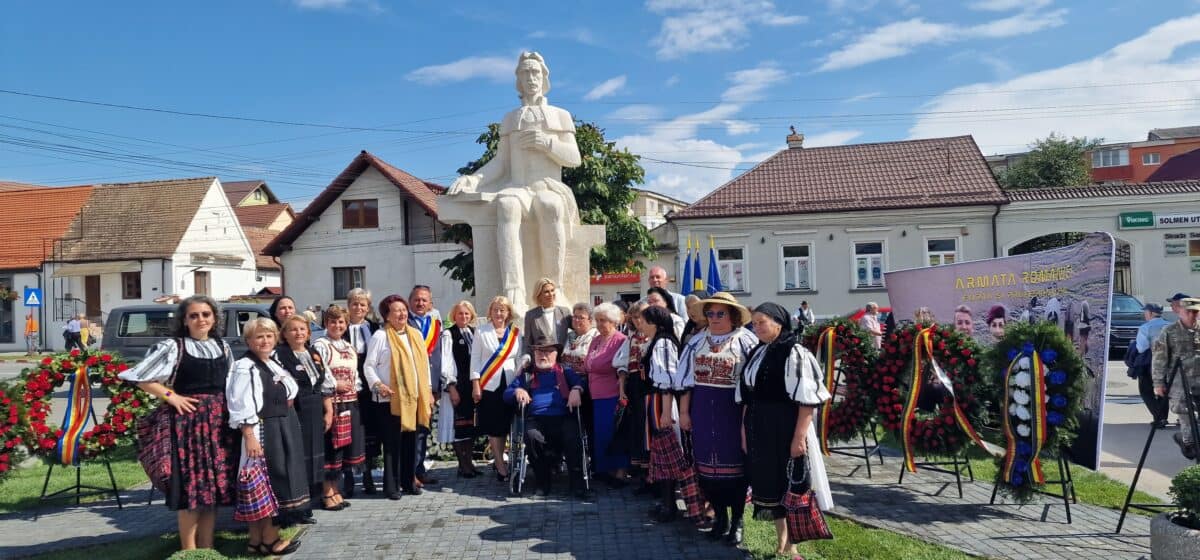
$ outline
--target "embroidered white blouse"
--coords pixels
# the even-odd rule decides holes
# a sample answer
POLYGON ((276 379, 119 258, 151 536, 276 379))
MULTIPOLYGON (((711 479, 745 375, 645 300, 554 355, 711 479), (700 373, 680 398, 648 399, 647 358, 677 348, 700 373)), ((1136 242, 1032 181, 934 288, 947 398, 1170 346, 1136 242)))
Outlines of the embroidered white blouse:
POLYGON ((741 326, 724 335, 711 335, 707 329, 700 331, 690 339, 681 352, 679 362, 680 375, 685 379, 688 386, 699 385, 727 388, 735 387, 750 352, 759 342, 756 336, 750 331, 741 326), (713 346, 718 347, 714 353, 713 346))
MULTIPOLYGON (((251 358, 246 357, 237 360, 232 374, 227 378, 226 385, 227 406, 231 427, 238 429, 245 425, 254 425, 259 423, 258 415, 263 403, 262 381, 258 367, 251 358)), ((265 361, 272 375, 272 380, 285 386, 288 400, 296 397, 300 388, 289 373, 273 359, 265 361)))
MULTIPOLYGON (((148 350, 144 359, 129 370, 117 374, 120 379, 133 383, 155 382, 166 383, 175 371, 179 362, 182 358, 179 353, 176 339, 170 338, 158 342, 148 350)), ((212 338, 201 341, 186 336, 183 340, 184 352, 196 358, 207 359, 215 359, 222 355, 231 356, 231 351, 225 342, 212 338)), ((234 360, 229 359, 229 374, 233 374, 234 360)))
POLYGON ((682 391, 694 387, 694 380, 689 380, 683 376, 679 366, 677 347, 668 339, 660 338, 650 350, 649 368, 648 377, 655 388, 662 391, 682 391))
MULTIPOLYGON (((331 371, 331 369, 334 365, 334 352, 343 352, 347 353, 351 356, 356 369, 357 361, 357 355, 351 342, 340 339, 334 340, 327 337, 322 337, 313 342, 313 347, 321 358, 327 370, 326 375, 326 384, 332 387, 331 392, 336 392, 336 387, 337 381, 331 371)), ((360 392, 362 383, 358 375, 353 375, 354 385, 354 392, 360 392)))
MULTIPOLYGON (((795 344, 786 360, 784 374, 786 390, 790 399, 802 405, 815 407, 830 400, 832 396, 824 385, 821 365, 810 351, 800 344, 795 344)), ((754 387, 766 351, 764 347, 753 354, 741 374, 747 386, 754 387)), ((742 403, 741 384, 739 383, 735 390, 735 402, 742 403)))

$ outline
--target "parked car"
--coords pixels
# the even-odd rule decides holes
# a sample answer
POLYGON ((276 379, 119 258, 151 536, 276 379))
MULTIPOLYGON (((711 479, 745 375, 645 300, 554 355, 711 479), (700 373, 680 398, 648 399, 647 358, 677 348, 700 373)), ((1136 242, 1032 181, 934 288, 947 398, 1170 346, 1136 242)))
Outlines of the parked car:
MULTIPOLYGON (((118 352, 127 359, 139 361, 144 357, 148 349, 160 340, 171 336, 171 327, 176 308, 172 305, 154 304, 141 304, 115 308, 108 315, 101 345, 104 349, 118 352)), ((265 305, 238 303, 226 303, 221 306, 223 316, 221 337, 229 343, 235 357, 239 357, 248 349, 242 337, 242 325, 253 317, 268 317, 268 309, 265 305)))
POLYGON ((1112 303, 1109 333, 1109 360, 1122 360, 1128 347, 1132 344, 1139 326, 1144 323, 1143 303, 1136 298, 1127 294, 1114 292, 1112 296, 1112 303))

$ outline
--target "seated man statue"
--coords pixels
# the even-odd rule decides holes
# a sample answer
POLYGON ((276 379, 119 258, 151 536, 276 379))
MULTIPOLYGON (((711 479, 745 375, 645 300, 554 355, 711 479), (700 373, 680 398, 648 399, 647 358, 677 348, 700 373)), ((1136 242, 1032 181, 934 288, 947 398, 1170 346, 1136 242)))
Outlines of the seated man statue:
POLYGON ((571 493, 578 498, 587 500, 590 496, 583 483, 583 471, 584 465, 580 427, 575 412, 581 404, 584 382, 580 376, 557 362, 561 347, 553 338, 540 336, 533 341, 533 359, 511 383, 503 395, 507 403, 523 405, 526 409, 525 440, 535 477, 536 496, 548 496, 552 477, 564 454, 567 462, 571 493))

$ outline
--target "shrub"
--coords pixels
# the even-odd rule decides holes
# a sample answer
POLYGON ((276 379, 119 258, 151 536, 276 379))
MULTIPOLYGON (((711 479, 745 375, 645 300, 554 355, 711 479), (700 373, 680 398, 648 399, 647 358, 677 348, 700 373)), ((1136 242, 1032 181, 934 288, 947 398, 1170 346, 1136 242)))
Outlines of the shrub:
POLYGON ((1200 529, 1200 465, 1192 465, 1179 472, 1174 478, 1170 487, 1169 492, 1174 501, 1181 507, 1180 514, 1176 519, 1176 523, 1187 526, 1193 529, 1200 529))

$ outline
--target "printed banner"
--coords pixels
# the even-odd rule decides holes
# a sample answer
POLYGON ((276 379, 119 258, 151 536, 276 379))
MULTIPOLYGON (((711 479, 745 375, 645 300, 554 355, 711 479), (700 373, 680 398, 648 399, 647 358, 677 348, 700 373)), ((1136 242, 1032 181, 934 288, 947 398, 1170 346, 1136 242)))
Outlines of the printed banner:
POLYGON ((1003 336, 1005 325, 1017 321, 1050 321, 1059 325, 1073 342, 1085 361, 1087 390, 1083 399, 1078 437, 1070 453, 1076 463, 1094 470, 1098 467, 1102 435, 1104 394, 1115 243, 1108 233, 1093 233, 1074 245, 1029 254, 892 272, 884 276, 896 324, 911 323, 918 312, 930 312, 938 323, 948 323, 987 347, 1003 336))

